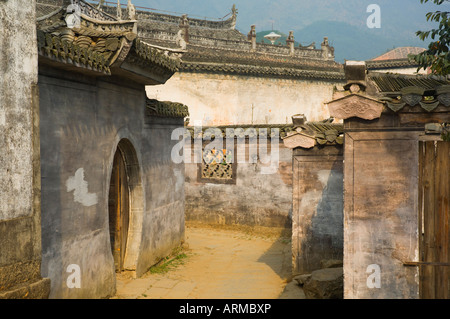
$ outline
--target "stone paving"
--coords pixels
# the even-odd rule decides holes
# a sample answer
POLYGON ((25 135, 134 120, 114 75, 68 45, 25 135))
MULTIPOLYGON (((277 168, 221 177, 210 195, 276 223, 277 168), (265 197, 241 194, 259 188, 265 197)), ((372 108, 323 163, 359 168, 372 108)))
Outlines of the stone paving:
POLYGON ((183 259, 183 263, 165 273, 147 273, 140 278, 135 279, 126 274, 117 274, 117 294, 112 298, 119 299, 278 299, 306 299, 300 287, 290 280, 291 274, 291 241, 285 238, 260 237, 237 231, 208 228, 186 227, 187 258, 183 259))

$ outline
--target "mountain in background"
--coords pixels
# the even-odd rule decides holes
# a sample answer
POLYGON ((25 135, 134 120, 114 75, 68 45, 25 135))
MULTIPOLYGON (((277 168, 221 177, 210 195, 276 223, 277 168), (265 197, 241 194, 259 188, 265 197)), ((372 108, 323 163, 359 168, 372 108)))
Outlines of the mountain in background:
POLYGON ((316 47, 320 49, 320 45, 323 41, 324 35, 329 38, 330 45, 335 48, 335 60, 342 63, 346 60, 368 60, 377 57, 394 48, 405 46, 411 46, 426 47, 424 42, 416 38, 409 39, 386 36, 381 33, 358 28, 344 22, 326 21, 318 21, 298 31, 294 32, 295 38, 303 45, 307 45, 312 42, 316 42, 316 47))
MULTIPOLYGON (((429 3, 421 5, 420 0, 330 0, 319 1, 311 0, 172 0, 131 0, 137 6, 143 6, 155 9, 159 12, 178 15, 185 14, 192 18, 211 19, 228 18, 232 5, 236 4, 238 10, 237 29, 246 35, 250 29, 250 25, 256 25, 256 32, 275 29, 279 30, 284 34, 288 34, 290 30, 294 31, 295 40, 306 46, 314 41, 319 48, 324 36, 328 36, 330 42, 335 48, 336 60, 342 62, 346 59, 354 59, 367 60, 379 55, 395 47, 406 46, 412 46, 427 47, 427 42, 420 41, 414 33, 419 30, 429 30, 433 25, 426 21, 426 12, 437 10, 445 10, 450 11, 450 2, 439 6, 429 3), (371 13, 367 12, 368 4, 377 3, 381 9, 381 29, 368 29, 366 22, 371 13)), ((125 4, 126 0, 120 0, 125 4)))

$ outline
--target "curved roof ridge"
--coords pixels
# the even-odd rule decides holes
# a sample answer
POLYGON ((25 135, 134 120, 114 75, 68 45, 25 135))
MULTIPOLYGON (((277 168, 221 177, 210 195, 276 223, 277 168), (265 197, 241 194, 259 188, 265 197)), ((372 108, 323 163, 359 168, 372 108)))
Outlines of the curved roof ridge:
POLYGON ((185 17, 188 19, 190 27, 196 27, 212 29, 226 30, 235 29, 236 23, 236 12, 232 10, 227 15, 222 18, 215 19, 206 17, 202 19, 198 16, 194 14, 177 13, 175 14, 170 14, 176 12, 172 12, 161 10, 136 6, 136 13, 139 20, 146 20, 162 22, 170 24, 174 24, 178 26, 181 20, 185 17), (225 20, 224 18, 228 16, 231 16, 225 20))

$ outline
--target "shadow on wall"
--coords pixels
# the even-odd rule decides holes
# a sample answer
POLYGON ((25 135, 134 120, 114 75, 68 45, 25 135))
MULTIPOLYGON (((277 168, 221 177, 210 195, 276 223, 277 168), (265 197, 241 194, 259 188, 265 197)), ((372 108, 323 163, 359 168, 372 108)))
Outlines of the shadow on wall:
POLYGON ((319 176, 324 171, 320 171, 317 175, 317 178, 324 186, 314 212, 300 215, 303 216, 312 216, 310 221, 302 221, 301 225, 307 225, 303 231, 304 237, 299 244, 299 256, 297 257, 298 269, 303 273, 307 273, 321 268, 321 261, 326 259, 343 260, 343 180, 342 161, 336 160, 333 163, 328 175, 319 176))
POLYGON ((288 280, 292 277, 292 256, 291 233, 292 233, 291 226, 291 219, 289 215, 286 219, 285 228, 280 234, 276 240, 271 246, 258 260, 258 262, 264 263, 270 267, 280 278, 288 280))
POLYGON ((63 288, 56 285, 65 282, 63 277, 64 273, 62 241, 63 240, 62 227, 62 223, 60 213, 62 210, 60 189, 47 181, 52 174, 57 174, 56 179, 61 180, 60 171, 53 168, 61 166, 61 141, 58 139, 53 139, 52 143, 43 143, 42 141, 49 140, 50 131, 41 129, 41 218, 41 231, 42 251, 41 274, 43 278, 51 278, 51 286, 49 298, 61 292, 63 288), (48 154, 53 154, 50 159, 48 154))

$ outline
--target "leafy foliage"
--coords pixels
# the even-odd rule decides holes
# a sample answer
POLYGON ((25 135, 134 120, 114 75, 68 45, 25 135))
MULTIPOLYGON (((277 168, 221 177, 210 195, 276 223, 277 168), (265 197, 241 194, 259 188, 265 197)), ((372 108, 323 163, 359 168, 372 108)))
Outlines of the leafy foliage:
POLYGON ((450 142, 450 124, 448 123, 443 125, 443 133, 442 131, 441 138, 444 140, 442 141, 450 142))
MULTIPOLYGON (((417 31, 416 34, 422 41, 430 37, 432 41, 429 45, 427 50, 417 55, 410 55, 419 66, 417 71, 429 68, 433 74, 440 75, 446 75, 450 74, 450 12, 444 11, 435 11, 426 13, 427 21, 435 22, 439 23, 438 27, 427 31, 417 31)), ((445 2, 450 2, 450 0, 419 0, 423 4, 432 1, 437 5, 441 5, 445 2)))

